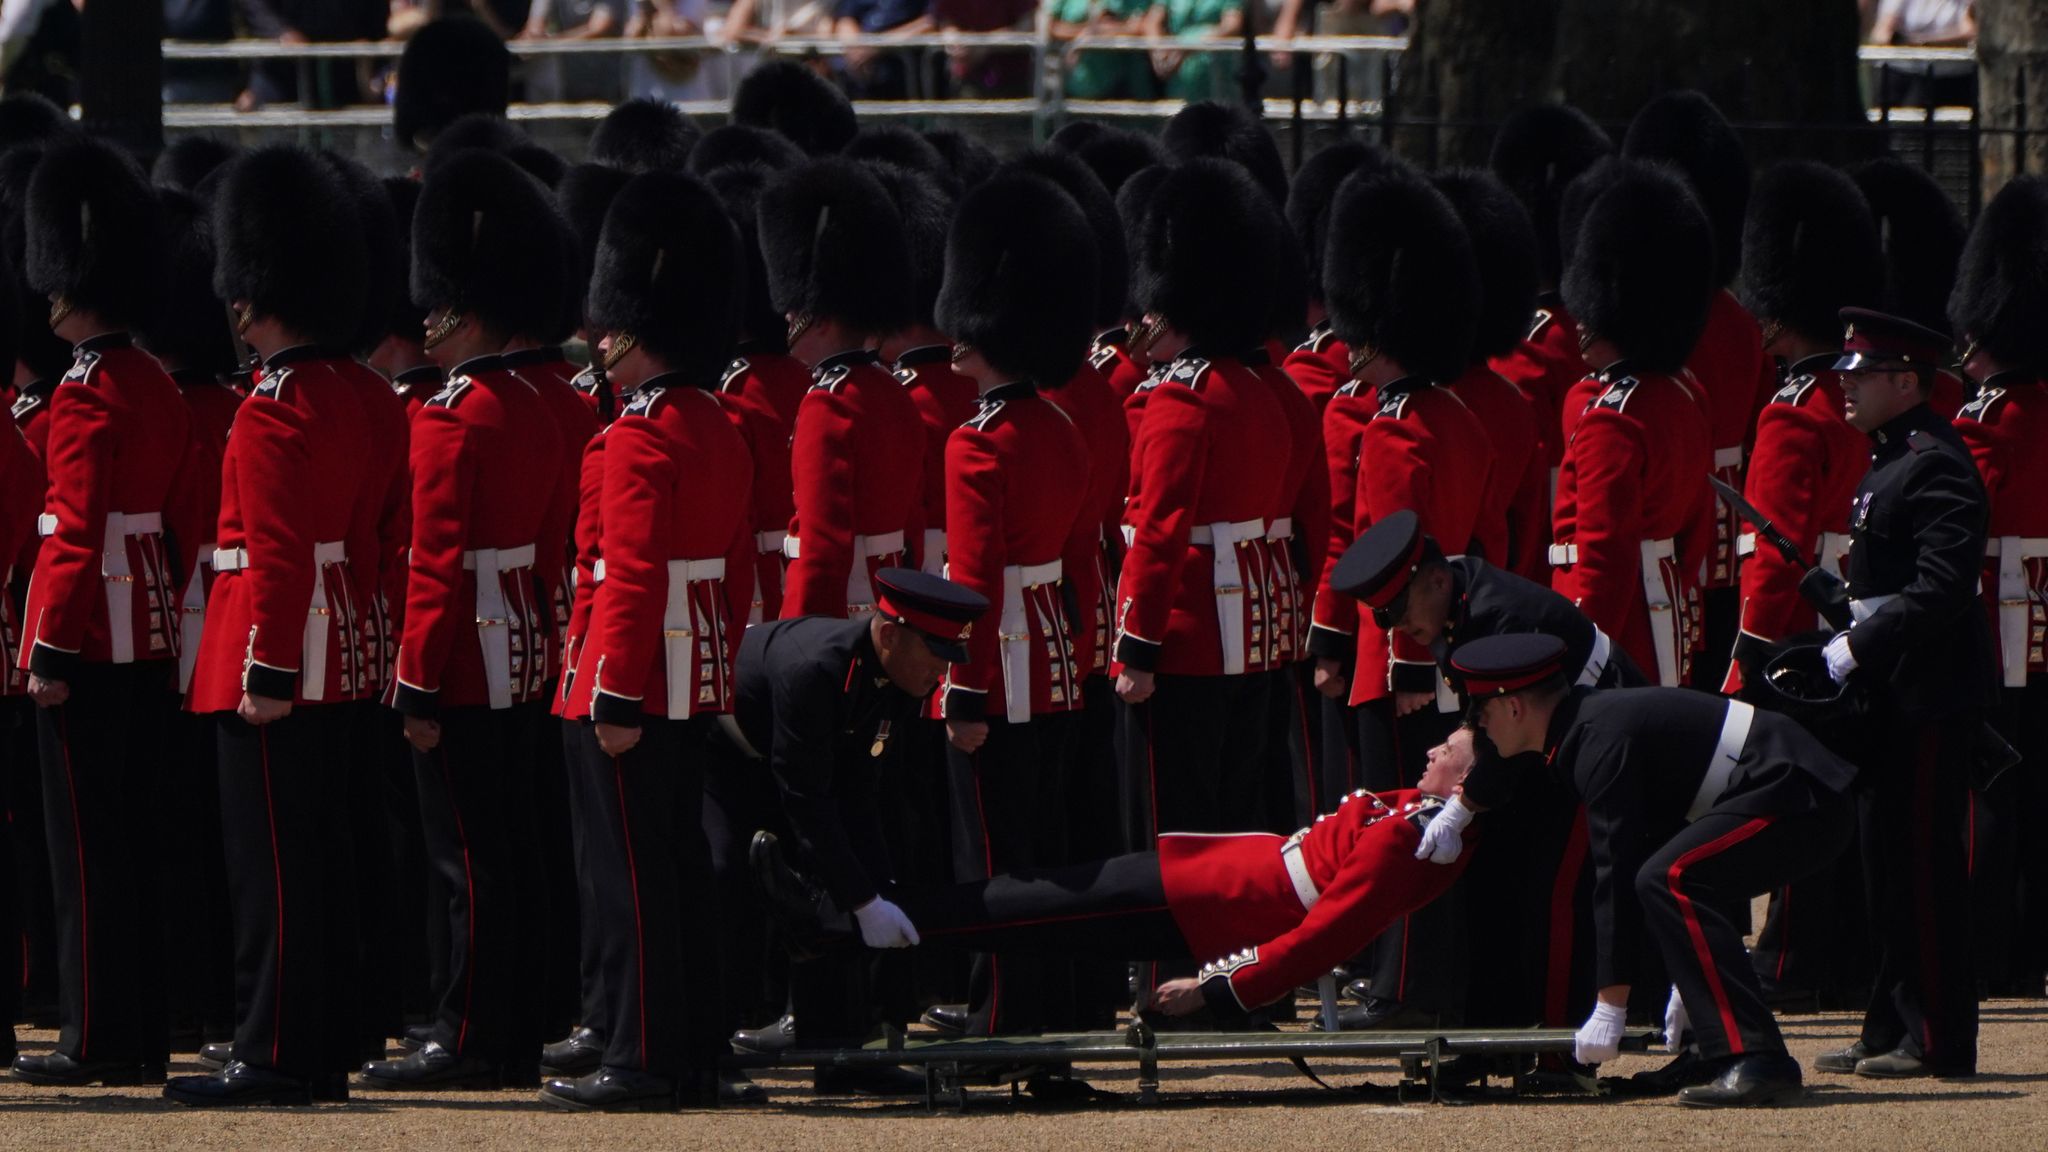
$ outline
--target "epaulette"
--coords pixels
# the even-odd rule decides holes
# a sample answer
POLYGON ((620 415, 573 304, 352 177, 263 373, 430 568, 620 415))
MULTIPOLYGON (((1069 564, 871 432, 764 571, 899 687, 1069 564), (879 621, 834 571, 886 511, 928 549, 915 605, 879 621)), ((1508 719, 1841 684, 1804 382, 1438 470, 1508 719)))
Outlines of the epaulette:
POLYGON ((1922 430, 1915 430, 1908 435, 1907 444, 1915 453, 1923 453, 1939 451, 1942 446, 1941 441, 1922 430))
POLYGON ((1371 419, 1400 419, 1405 415, 1405 411, 1411 392, 1405 390, 1397 392, 1380 394, 1378 407, 1371 419))
POLYGON ((817 375, 811 390, 836 393, 841 385, 851 374, 850 366, 839 365, 817 375))
POLYGON ((897 366, 890 369, 891 375, 901 384, 907 386, 914 384, 917 378, 917 374, 913 367, 897 366))
POLYGON ((650 416, 658 403, 665 395, 668 390, 665 386, 655 386, 650 388, 645 388, 635 393, 631 400, 620 412, 620 417, 637 416, 643 417, 650 416))
POLYGON ((1790 378, 1773 396, 1770 403, 1797 405, 1803 403, 1817 381, 1817 377, 1809 372, 1790 378))
POLYGON ((602 377, 598 368, 592 366, 584 369, 576 374, 570 381, 571 386, 580 393, 587 395, 594 395, 600 390, 602 377))
POLYGON ((1425 796, 1422 800, 1403 806, 1400 815, 1421 830, 1425 830, 1438 811, 1444 807, 1444 802, 1437 797, 1425 796))
POLYGON ((1293 351, 1314 354, 1322 354, 1334 338, 1334 330, 1326 325, 1312 330, 1307 339, 1297 346, 1293 351))
POLYGON ((1089 356, 1089 364, 1099 371, 1115 360, 1117 352, 1116 345, 1098 344, 1091 349, 1089 356))
POLYGON ((974 416, 964 422, 963 427, 969 427, 979 430, 986 430, 993 419, 1005 407, 1006 401, 1002 400, 985 402, 974 416))
POLYGON ((273 372, 265 372, 261 381, 256 384, 250 394, 252 398, 264 398, 274 400, 281 400, 284 386, 292 372, 290 367, 282 367, 273 372))
POLYGON ((47 394, 34 392, 24 392, 16 398, 11 407, 11 416, 17 422, 23 420, 47 400, 47 394))
POLYGON ((1166 381, 1170 363, 1155 363, 1148 370, 1144 379, 1134 391, 1149 391, 1155 389, 1166 381))
POLYGON ((732 360, 721 379, 719 391, 724 392, 732 391, 735 383, 748 371, 749 363, 743 356, 732 360))
POLYGON ((1540 307, 1535 310, 1529 330, 1525 340, 1533 343, 1554 320, 1554 312, 1547 308, 1540 307))
POLYGON ((60 384, 83 383, 87 382, 93 369, 101 359, 99 351, 79 351, 71 367, 63 375, 60 384))
POLYGON ((1996 406, 2008 394, 2004 387, 1986 387, 1957 413, 1956 419, 1969 419, 1979 422, 1985 422, 1996 406))
POLYGON ((1603 408, 1611 409, 1617 412, 1623 411, 1629 398, 1640 384, 1640 379, 1633 376, 1624 376, 1610 382, 1604 392, 1589 405, 1588 411, 1603 408))
POLYGON ((1199 391, 1206 379, 1211 367, 1210 361, 1200 357, 1184 357, 1173 361, 1165 376, 1165 381, 1184 385, 1192 390, 1199 391))
POLYGON ((466 374, 455 376, 449 379, 442 389, 425 402, 427 407, 453 408, 473 385, 473 379, 466 374))

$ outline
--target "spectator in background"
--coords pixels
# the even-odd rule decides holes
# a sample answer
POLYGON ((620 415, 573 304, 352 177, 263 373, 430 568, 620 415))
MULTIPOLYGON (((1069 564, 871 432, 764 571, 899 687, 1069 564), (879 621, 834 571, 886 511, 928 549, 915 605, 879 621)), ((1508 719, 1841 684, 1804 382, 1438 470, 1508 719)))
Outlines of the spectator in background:
MULTIPOLYGON (((383 0, 236 0, 248 35, 289 45, 383 39, 389 5, 383 0)), ((238 108, 247 111, 268 103, 298 101, 320 109, 360 102, 365 98, 363 62, 344 60, 264 60, 251 69, 249 87, 235 100, 238 108), (300 91, 301 77, 310 83, 311 91, 300 91)))
POLYGON ((1153 72, 1164 86, 1166 96, 1191 101, 1214 99, 1226 96, 1224 88, 1231 78, 1229 42, 1241 36, 1245 17, 1244 0, 1156 0, 1144 19, 1144 34, 1163 43, 1149 54, 1153 72), (1197 50, 1205 44, 1224 51, 1197 50))
MULTIPOLYGON (((228 103, 234 100, 243 87, 241 68, 233 61, 168 61, 164 62, 163 99, 165 103, 228 103)), ((234 39, 233 0, 163 0, 163 37, 168 40, 213 43, 221 43, 234 39)))
MULTIPOLYGON (((527 99, 538 102, 571 101, 619 101, 623 90, 621 77, 626 67, 625 58, 608 54, 533 57, 526 61, 527 99)), ((518 39, 590 40, 619 37, 626 30, 630 17, 630 0, 534 0, 518 39)))
MULTIPOLYGON (((1977 31, 1973 0, 1879 0, 1866 41, 1875 45, 1923 47, 1966 47, 1975 43, 1977 31)), ((1901 105, 1923 107, 1973 104, 1977 72, 1974 60, 1962 60, 1880 65, 1880 105, 1887 107, 1901 105)))
MULTIPOLYGON (((627 87, 629 96, 671 101, 711 98, 707 74, 708 56, 694 52, 635 54, 627 66, 627 87)), ((629 38, 695 36, 705 33, 711 18, 707 0, 637 0, 624 34, 629 38)))
MULTIPOLYGON (((1084 51, 1070 46, 1066 48, 1067 62, 1064 95, 1071 99, 1154 99, 1158 89, 1146 57, 1136 52, 1084 51)), ((1052 39, 1066 45, 1082 35, 1113 36, 1143 35, 1149 0, 1046 0, 1052 39)))
MULTIPOLYGON (((883 34, 914 35, 932 32, 936 26, 926 0, 839 0, 834 11, 833 34, 842 37, 883 34)), ((854 99, 902 99, 912 95, 912 74, 910 61, 904 54, 867 47, 848 47, 841 61, 842 81, 854 99)))
MULTIPOLYGON (((958 45, 947 49, 947 77, 952 95, 973 98, 1017 97, 1030 94, 1030 51, 1013 49, 976 49, 958 45)), ((1030 29, 1037 0, 932 0, 932 15, 940 31, 974 33, 1030 29)))

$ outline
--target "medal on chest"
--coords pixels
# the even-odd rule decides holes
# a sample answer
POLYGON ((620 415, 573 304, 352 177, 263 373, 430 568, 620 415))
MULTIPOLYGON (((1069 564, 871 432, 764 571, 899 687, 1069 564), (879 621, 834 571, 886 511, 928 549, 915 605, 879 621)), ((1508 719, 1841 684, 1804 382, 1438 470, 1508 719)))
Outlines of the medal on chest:
POLYGON ((880 723, 876 732, 875 738, 870 748, 870 758, 879 758, 884 753, 891 731, 891 720, 884 719, 880 723))

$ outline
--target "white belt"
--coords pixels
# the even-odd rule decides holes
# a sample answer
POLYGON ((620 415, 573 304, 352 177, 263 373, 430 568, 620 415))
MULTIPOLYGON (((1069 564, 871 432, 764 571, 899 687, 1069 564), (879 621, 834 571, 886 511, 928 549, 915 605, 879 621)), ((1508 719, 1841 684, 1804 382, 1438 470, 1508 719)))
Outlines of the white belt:
POLYGON ((604 581, 606 574, 606 561, 601 557, 594 561, 592 568, 592 579, 593 585, 604 581))
MULTIPOLYGON (((302 644, 301 694, 310 702, 325 698, 330 611, 326 585, 326 568, 344 563, 346 558, 344 541, 316 543, 314 547, 314 582, 302 644)), ((246 549, 236 549, 243 568, 247 567, 246 549)), ((217 562, 221 551, 215 553, 217 562)))
POLYGON ((1898 598, 1898 593, 1878 595, 1862 599, 1851 599, 1849 603, 1853 623, 1861 623, 1869 618, 1886 605, 1898 598))
POLYGON ((774 553, 779 554, 783 552, 789 534, 783 530, 768 531, 756 532, 755 537, 757 552, 764 554, 774 553))
POLYGON ((1713 455, 1713 468, 1718 469, 1725 469, 1739 467, 1743 462, 1744 454, 1742 446, 1738 445, 1716 449, 1713 455))
MULTIPOLYGON (((900 530, 876 535, 854 535, 853 540, 854 561, 849 570, 847 594, 849 617, 870 613, 874 610, 875 597, 865 559, 902 553, 905 543, 905 533, 900 530)), ((786 534, 782 544, 785 557, 792 560, 800 558, 800 537, 786 534)))
POLYGON ((1216 599, 1221 645, 1222 666, 1224 675, 1239 675, 1246 670, 1245 588, 1236 546, 1240 543, 1264 539, 1266 528, 1264 521, 1255 519, 1195 526, 1190 533, 1190 544, 1212 548, 1212 585, 1216 599))
POLYGON ((922 535, 923 545, 923 556, 921 571, 931 575, 943 575, 946 556, 946 534, 944 529, 925 528, 922 535))
POLYGON ((1003 595, 998 636, 999 656, 1005 683, 1006 717, 1013 724, 1030 720, 1032 696, 1030 674, 1032 639, 1023 594, 1028 590, 1059 583, 1063 575, 1063 561, 1056 559, 1042 564, 1005 567, 1003 571, 1003 595))
POLYGON ((1755 715, 1754 706, 1743 702, 1730 700, 1717 743, 1703 779, 1685 815, 1688 823, 1695 821, 1712 808, 1726 790, 1744 749, 1755 715))
POLYGON ((178 687, 181 694, 188 691, 203 631, 206 599, 205 570, 210 567, 215 550, 212 542, 206 542, 197 549, 192 569, 181 599, 179 624, 180 642, 178 687))
MULTIPOLYGON (((724 579, 726 572, 726 561, 719 557, 704 559, 679 559, 668 562, 668 589, 663 624, 664 655, 666 660, 667 716, 671 719, 689 719, 693 714, 702 677, 695 668, 693 648, 698 644, 700 618, 692 592, 693 585, 724 579)), ((710 637, 716 659, 716 647, 724 641, 714 630, 710 637)))
MULTIPOLYGON (((134 591, 133 576, 126 544, 128 538, 162 533, 161 513, 112 513, 108 514, 104 528, 101 571, 107 600, 111 662, 119 664, 132 663, 135 657, 132 608, 134 591)), ((57 516, 46 512, 38 518, 38 530, 43 536, 53 535, 57 528, 57 516)))
POLYGON ((2030 646, 2031 610, 2033 599, 2025 561, 2048 557, 2048 538, 2007 536, 1987 540, 1986 557, 1998 560, 1998 616, 2003 683, 2008 687, 2024 687, 2030 646))
POLYGON ((1134 546, 1135 540, 1135 526, 1128 524, 1120 525, 1120 531, 1124 544, 1127 549, 1134 546))
POLYGON ((1678 620, 1660 562, 1675 556, 1675 542, 1671 537, 1641 541, 1640 547, 1641 578, 1650 617, 1650 625, 1658 662, 1659 683, 1665 686, 1679 686, 1678 620))
POLYGON ((1274 542, 1294 539, 1294 528, 1291 517, 1281 517, 1275 519, 1268 528, 1266 534, 1266 540, 1274 542))
POLYGON ((1578 564, 1579 558, 1579 550, 1577 544, 1552 544, 1547 547, 1547 560, 1550 565, 1559 567, 1578 564))
MULTIPOLYGON (((1832 571, 1838 571, 1841 559, 1848 554, 1851 538, 1847 533, 1824 532, 1819 539, 1815 552, 1817 566, 1832 571)), ((1735 544, 1736 555, 1743 557, 1751 556, 1757 551, 1758 541, 1756 532, 1746 532, 1738 535, 1735 544)), ((1997 555, 1995 548, 1986 555, 1997 555)))
POLYGON ((1312 909, 1320 898, 1320 894, 1301 856, 1301 839, 1291 838, 1281 847, 1281 857, 1295 892, 1305 910, 1312 909))
POLYGON ((512 548, 465 551, 462 556, 463 569, 475 571, 475 623, 481 648, 489 707, 500 710, 512 707, 512 684, 510 618, 501 577, 505 573, 532 568, 537 550, 532 544, 512 548))
POLYGON ((1737 535, 1735 542, 1735 552, 1738 557, 1746 557, 1754 554, 1757 546, 1757 537, 1755 532, 1744 532, 1737 535))
POLYGON ((1590 654, 1576 682, 1579 686, 1596 687, 1612 659, 1612 643, 1610 637, 1596 626, 1594 643, 1590 654))

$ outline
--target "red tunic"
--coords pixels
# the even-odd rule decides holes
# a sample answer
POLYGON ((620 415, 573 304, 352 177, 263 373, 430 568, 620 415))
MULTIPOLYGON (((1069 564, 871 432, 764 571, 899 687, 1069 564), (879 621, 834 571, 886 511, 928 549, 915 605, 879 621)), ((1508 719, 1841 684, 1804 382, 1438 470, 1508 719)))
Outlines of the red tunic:
POLYGON ((602 501, 606 426, 600 428, 583 449, 579 465, 578 508, 574 531, 575 565, 569 615, 563 635, 560 683, 550 710, 555 716, 568 716, 573 709, 575 673, 588 632, 597 581, 598 564, 602 556, 602 501))
POLYGON ((370 434, 370 452, 360 466, 364 476, 348 543, 362 635, 364 682, 357 687, 358 696, 381 700, 390 688, 400 634, 390 605, 404 596, 404 581, 392 574, 403 571, 411 533, 410 418, 405 400, 381 376, 359 362, 336 362, 356 382, 370 434))
POLYGON ((744 571, 754 552, 749 516, 753 463, 712 387, 693 387, 674 374, 645 382, 604 434, 602 506, 604 575, 594 588, 589 629, 578 655, 577 689, 569 700, 569 715, 633 727, 649 716, 677 720, 732 711, 734 661, 749 596, 746 580, 727 581, 726 572, 744 571))
MULTIPOLYGON (((1340 557, 1356 538, 1358 474, 1366 425, 1378 410, 1371 389, 1346 382, 1332 395, 1323 410, 1322 431, 1330 507, 1324 534, 1324 553, 1318 568, 1309 638, 1310 653, 1318 658, 1340 661, 1349 657, 1355 649, 1358 626, 1357 600, 1334 591, 1327 581, 1340 557)), ((1299 353, 1289 361, 1299 363, 1299 353)))
POLYGON ((1301 391, 1310 398, 1319 414, 1326 410, 1332 398, 1351 378, 1349 347, 1336 338, 1327 320, 1315 327, 1305 341, 1288 354, 1282 365, 1301 391))
POLYGON ((190 417, 177 386, 151 356, 135 347, 126 333, 109 333, 80 343, 74 364, 50 397, 45 463, 47 477, 42 538, 24 608, 20 666, 55 680, 76 662, 115 663, 176 658, 178 579, 164 537, 163 513, 176 508, 175 484, 188 447, 190 417))
POLYGON ((1089 605, 1101 599, 1095 581, 1099 531, 1088 503, 1090 480, 1088 447, 1071 420, 1026 382, 994 388, 980 401, 978 414, 951 432, 945 447, 944 495, 950 528, 950 579, 988 598, 990 608, 967 634, 968 662, 950 668, 943 698, 943 717, 971 721, 998 715, 1014 722, 1081 707, 1080 683, 1088 671, 1085 632, 1067 615, 1065 585, 1072 585, 1076 604, 1089 605))
POLYGON ((805 395, 796 421, 792 460, 794 510, 788 529, 786 584, 781 618, 818 614, 842 618, 873 610, 872 575, 881 568, 902 564, 908 553, 904 536, 922 524, 922 467, 925 431, 914 400, 872 351, 856 350, 835 355, 818 364, 816 381, 805 395))
POLYGON ((188 689, 203 629, 205 604, 213 581, 212 558, 219 515, 221 471, 229 431, 243 397, 207 370, 183 370, 172 373, 190 414, 190 440, 176 488, 175 507, 166 510, 166 525, 176 542, 177 579, 179 594, 179 691, 188 689))
POLYGON ((1489 440, 1491 468, 1484 505, 1474 535, 1488 563, 1541 583, 1548 580, 1547 546, 1550 542, 1548 474, 1536 408, 1522 392, 1484 364, 1475 364, 1448 387, 1478 418, 1489 440))
POLYGON ((1080 433, 1087 450, 1089 485, 1085 514, 1097 538, 1092 563, 1097 594, 1084 610, 1082 645, 1086 674, 1105 673, 1110 665, 1115 588, 1114 575, 1120 567, 1122 551, 1121 523, 1124 502, 1129 483, 1130 453, 1129 429, 1115 387, 1094 363, 1086 361, 1065 386, 1044 395, 1068 415, 1080 433))
POLYGON ((952 370, 950 345, 926 345, 904 351, 892 369, 914 402, 924 427, 921 536, 906 541, 913 563, 928 573, 941 574, 947 557, 946 444, 951 433, 976 415, 979 409, 979 389, 973 380, 952 370))
POLYGON ((754 465, 752 493, 756 551, 747 624, 779 618, 784 590, 786 559, 783 546, 794 511, 791 458, 797 410, 814 379, 808 367, 786 354, 742 350, 731 363, 721 384, 721 396, 742 426, 754 465))
POLYGON ((346 684, 360 675, 346 543, 363 481, 361 466, 370 453, 370 430, 358 387, 346 362, 323 357, 309 346, 275 353, 260 372, 251 396, 239 407, 223 461, 215 579, 186 707, 197 714, 235 710, 244 692, 302 704, 347 700, 346 684))
POLYGON ((1516 349, 1492 361, 1490 366, 1527 396, 1536 409, 1539 433, 1551 471, 1551 489, 1553 493, 1566 442, 1563 429, 1567 416, 1567 398, 1571 388, 1591 373, 1579 351, 1579 332, 1575 321, 1556 296, 1545 294, 1533 316, 1529 333, 1516 349))
POLYGON ((56 381, 36 381, 19 390, 11 406, 11 416, 39 461, 45 460, 48 435, 49 401, 55 387, 56 381))
POLYGON ((554 635, 536 560, 561 468, 562 440, 540 395, 490 355, 458 365, 445 387, 416 414, 411 427, 412 533, 407 598, 392 705, 407 715, 431 717, 445 707, 504 707, 543 696, 547 677, 547 647, 554 635))
POLYGON ((583 449, 599 429, 595 407, 574 384, 580 373, 557 346, 510 352, 503 359, 513 374, 533 387, 547 408, 561 440, 561 455, 541 539, 560 543, 539 560, 537 572, 545 588, 554 627, 550 674, 558 674, 562 666, 561 646, 566 640, 575 558, 574 526, 578 508, 578 488, 583 449))
POLYGON ((1467 849, 1449 866, 1414 859, 1424 825, 1440 805, 1412 789, 1377 795, 1360 790, 1291 838, 1262 833, 1218 835, 1170 833, 1159 836, 1160 871, 1169 909, 1198 959, 1205 959, 1200 979, 1225 979, 1242 1007, 1257 1008, 1312 982, 1360 951, 1389 925, 1438 898, 1463 871, 1478 843, 1477 829, 1466 832, 1467 849))
POLYGON ((2011 372, 1988 379, 1975 400, 1963 407, 1954 420, 1982 476, 1989 505, 1988 542, 1982 582, 1984 602, 1997 640, 2003 684, 2010 688, 2024 687, 2031 676, 2048 671, 2042 636, 2048 628, 2048 517, 2048 382, 2023 372, 2011 372))
POLYGON ((1287 372, 1267 361, 1254 365, 1256 375, 1267 384, 1286 421, 1291 445, 1276 508, 1269 518, 1267 580, 1271 614, 1265 625, 1263 665, 1275 669, 1308 657, 1307 641, 1314 595, 1320 575, 1328 530, 1329 478, 1325 465, 1320 414, 1314 401, 1304 394, 1287 372))
MULTIPOLYGON (((1774 360, 1763 352, 1760 326, 1727 289, 1716 292, 1710 304, 1705 327, 1685 367, 1707 396, 1715 475, 1739 491, 1743 490, 1744 455, 1753 438, 1758 411, 1777 390, 1774 360)), ((1702 587, 1723 588, 1735 584, 1735 542, 1744 529, 1739 517, 1716 498, 1714 532, 1702 587)))
POLYGON ((1131 351, 1128 341, 1129 333, 1124 327, 1115 327, 1107 330, 1096 337, 1088 356, 1088 363, 1102 374, 1121 400, 1128 400, 1149 376, 1152 365, 1148 358, 1131 351))
MULTIPOLYGON (((37 541, 36 524, 46 486, 42 463, 17 427, 10 423, 0 430, 0 651, 15 652, 19 643, 22 601, 15 591, 27 581, 15 579, 18 570, 24 573, 32 562, 37 541)), ((22 695, 26 690, 26 674, 7 660, 0 669, 0 697, 22 695)))

